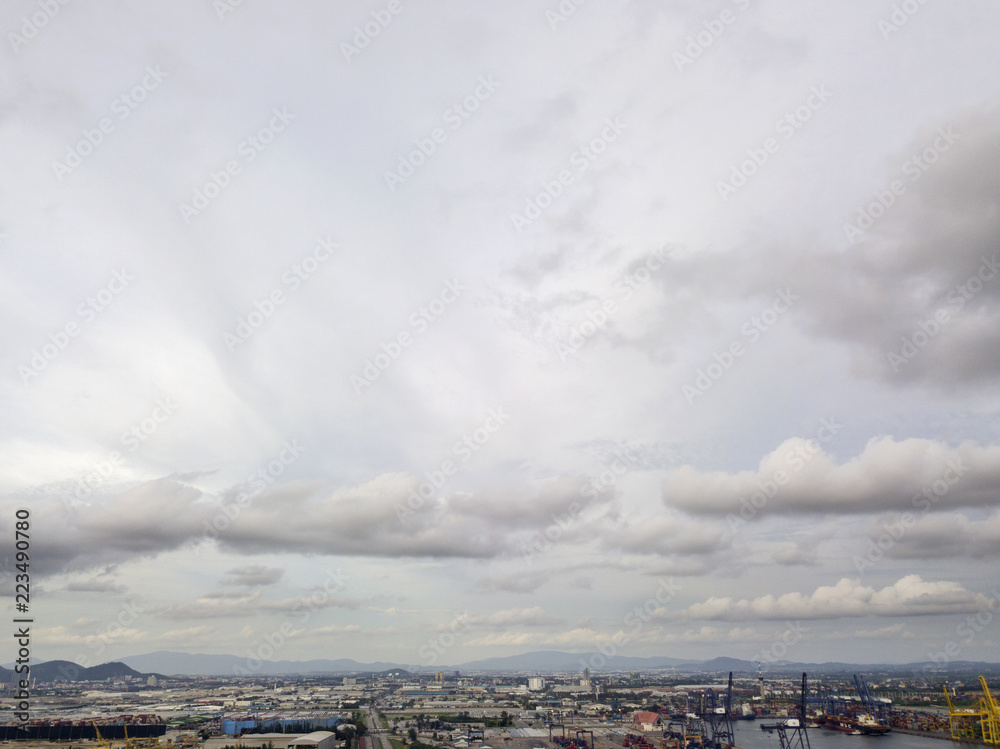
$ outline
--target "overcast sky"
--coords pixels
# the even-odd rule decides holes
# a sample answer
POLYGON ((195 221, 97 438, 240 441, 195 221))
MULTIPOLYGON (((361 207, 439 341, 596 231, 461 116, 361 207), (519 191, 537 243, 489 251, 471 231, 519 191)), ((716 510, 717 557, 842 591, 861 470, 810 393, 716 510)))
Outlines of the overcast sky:
POLYGON ((14 614, 14 511, 30 510, 32 658, 96 663, 160 649, 292 659, 345 657, 432 666, 541 649, 682 657, 903 662, 940 658, 996 660, 1000 606, 1000 109, 1000 8, 991 0, 807 3, 766 0, 475 3, 396 0, 357 3, 197 0, 164 3, 10 0, 1 10, 0 215, 2 342, 0 482, 6 601, 14 614))

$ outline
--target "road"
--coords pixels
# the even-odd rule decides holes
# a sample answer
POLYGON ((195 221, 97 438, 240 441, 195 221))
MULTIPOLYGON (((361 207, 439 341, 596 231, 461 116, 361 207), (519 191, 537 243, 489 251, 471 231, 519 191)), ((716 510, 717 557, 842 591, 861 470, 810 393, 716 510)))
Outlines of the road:
POLYGON ((364 714, 368 732, 366 735, 361 738, 359 749, 392 749, 386 733, 381 726, 375 707, 368 707, 364 714))

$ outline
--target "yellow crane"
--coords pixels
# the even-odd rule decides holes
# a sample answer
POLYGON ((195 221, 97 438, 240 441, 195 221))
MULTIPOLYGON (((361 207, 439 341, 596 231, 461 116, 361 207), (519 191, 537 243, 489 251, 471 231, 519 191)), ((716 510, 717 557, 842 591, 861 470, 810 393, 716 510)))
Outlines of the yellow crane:
POLYGON ((945 684, 943 688, 949 712, 949 720, 952 739, 957 741, 963 739, 973 739, 977 737, 976 731, 977 725, 981 723, 983 715, 982 708, 982 699, 978 702, 976 707, 971 709, 965 708, 961 709, 954 707, 949 694, 948 688, 945 684))
POLYGON ((984 676, 980 675, 979 679, 985 697, 980 701, 982 715, 980 722, 984 744, 1000 744, 1000 706, 992 695, 984 676))
POLYGON ((103 738, 95 721, 92 721, 92 725, 94 726, 96 737, 98 744, 102 749, 111 749, 111 744, 109 740, 103 738))
MULTIPOLYGON (((152 745, 147 741, 135 740, 128 738, 127 728, 127 724, 123 724, 124 736, 124 744, 119 749, 137 749, 141 746, 148 746, 152 745)), ((103 737, 95 721, 92 721, 95 731, 97 743, 100 749, 116 749, 110 740, 103 737)))

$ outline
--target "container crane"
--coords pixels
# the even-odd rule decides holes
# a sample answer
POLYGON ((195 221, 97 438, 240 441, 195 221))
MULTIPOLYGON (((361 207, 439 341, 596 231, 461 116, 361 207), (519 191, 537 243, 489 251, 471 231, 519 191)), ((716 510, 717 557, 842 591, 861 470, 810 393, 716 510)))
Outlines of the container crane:
POLYGON ((708 745, 714 749, 728 749, 734 746, 734 741, 732 719, 732 705, 733 673, 729 672, 727 692, 722 706, 717 706, 715 693, 711 689, 707 692, 706 709, 703 713, 705 722, 708 745))
POLYGON ((871 693, 867 684, 863 676, 855 674, 854 679, 863 707, 875 721, 886 725, 890 725, 891 718, 890 714, 891 710, 882 700, 876 701, 871 693))
POLYGON ((778 734, 781 749, 811 749, 806 726, 807 696, 807 674, 803 672, 801 682, 801 694, 799 708, 799 718, 788 718, 784 721, 772 724, 764 724, 760 725, 760 730, 778 734))
POLYGON ((991 693, 984 676, 980 674, 979 678, 984 697, 981 701, 982 708, 981 725, 982 734, 984 743, 993 745, 1000 744, 1000 706, 991 693))
POLYGON ((953 705, 947 685, 942 685, 949 712, 949 722, 952 740, 959 741, 967 739, 976 739, 976 724, 982 721, 983 715, 981 708, 982 700, 972 709, 959 709, 953 705))

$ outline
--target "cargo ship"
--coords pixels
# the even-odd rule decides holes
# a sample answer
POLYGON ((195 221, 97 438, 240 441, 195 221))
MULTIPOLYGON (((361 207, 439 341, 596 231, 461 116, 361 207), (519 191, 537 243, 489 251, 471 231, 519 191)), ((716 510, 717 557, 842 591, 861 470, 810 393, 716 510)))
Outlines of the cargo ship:
POLYGON ((847 733, 851 735, 882 735, 891 731, 891 726, 878 723, 873 717, 866 713, 855 716, 845 715, 824 715, 821 726, 828 729, 847 733))

